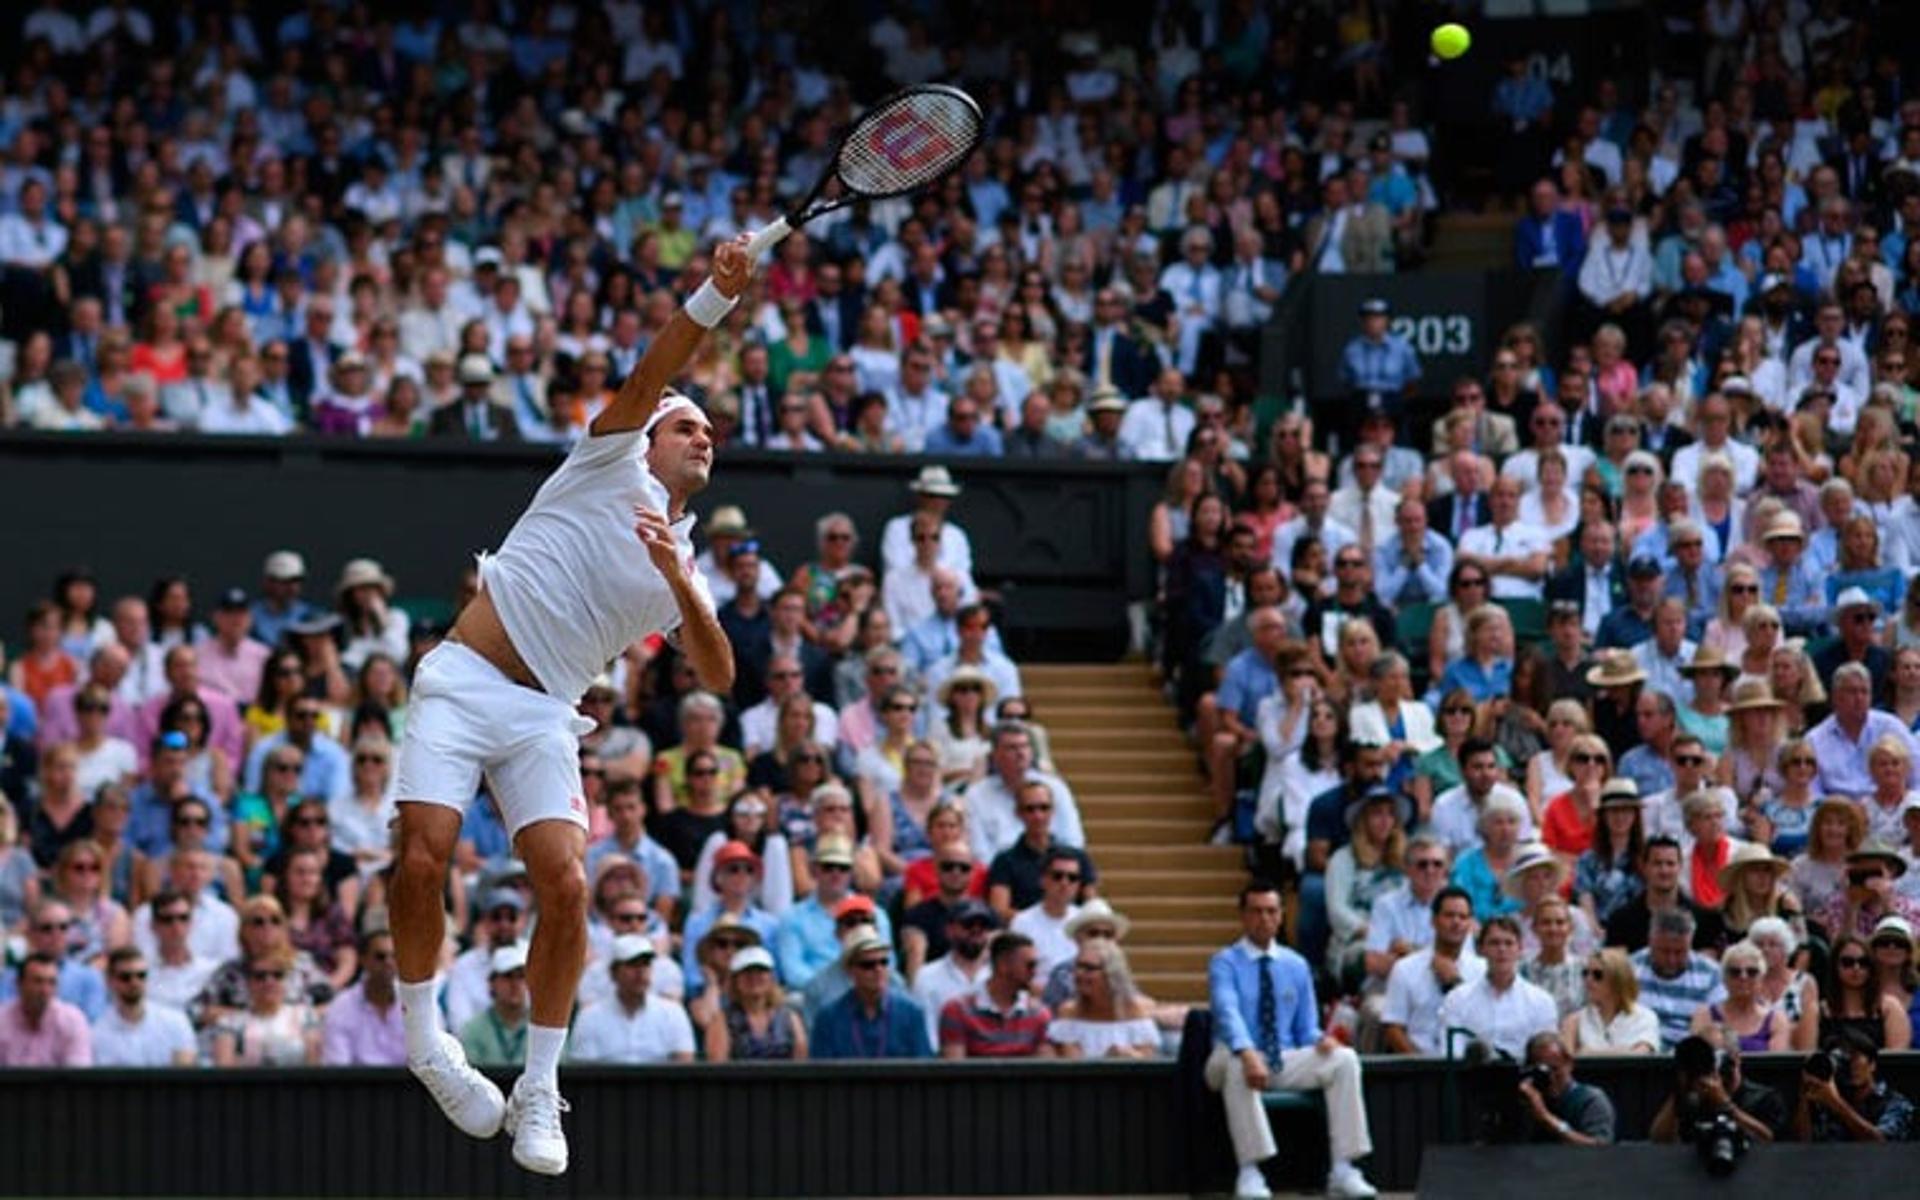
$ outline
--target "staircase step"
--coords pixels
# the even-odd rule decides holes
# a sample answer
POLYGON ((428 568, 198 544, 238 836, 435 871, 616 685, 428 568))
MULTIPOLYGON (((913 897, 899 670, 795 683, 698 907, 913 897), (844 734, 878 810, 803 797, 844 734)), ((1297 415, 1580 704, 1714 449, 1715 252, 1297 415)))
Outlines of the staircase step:
POLYGON ((1154 689, 1127 685, 1080 684, 1036 685, 1023 680, 1023 691, 1035 708, 1037 715, 1044 723, 1048 709, 1059 706, 1096 705, 1117 709, 1149 711, 1171 716, 1163 698, 1154 689))
POLYGON ((1184 738, 1175 730, 1164 727, 1142 728, 1125 724, 1100 728, 1050 729, 1050 745, 1057 757, 1061 752, 1072 756, 1077 754, 1106 755, 1118 750, 1139 758, 1153 753, 1184 764, 1193 763, 1193 752, 1184 738))
POLYGON ((1118 907, 1122 898, 1131 895, 1156 895, 1173 897, 1236 896, 1246 877, 1244 870, 1190 870, 1123 867, 1109 870, 1103 866, 1100 872, 1100 887, 1118 907))
POLYGON ((1244 856, 1238 846, 1216 846, 1203 843, 1173 844, 1135 845, 1116 844, 1099 849, 1096 860, 1104 878, 1110 870, 1134 868, 1152 870, 1243 873, 1244 856))
POLYGON ((1115 902, 1114 907, 1132 922, 1126 945, 1159 946, 1197 944, 1212 944, 1218 939, 1223 944, 1229 927, 1223 923, 1222 913, 1229 919, 1234 910, 1234 903, 1230 900, 1219 906, 1217 914, 1211 918, 1147 916, 1139 916, 1139 902, 1124 906, 1115 902))
POLYGON ((1185 971, 1167 972, 1135 972, 1135 981, 1140 990, 1158 1002, 1168 1003, 1205 1004, 1208 1000, 1207 982, 1204 972, 1197 976, 1185 971))
POLYGON ((1077 766, 1085 769, 1104 770, 1138 767, 1160 774, 1178 775, 1191 783, 1198 783, 1199 773, 1193 753, 1185 747, 1138 747, 1125 744, 1110 746, 1062 746, 1057 740, 1053 747, 1056 759, 1069 774, 1077 766))
POLYGON ((1152 674, 1142 663, 1120 663, 1116 664, 1035 664, 1021 667, 1023 682, 1055 684, 1108 684, 1121 683, 1143 688, 1152 686, 1152 674))
POLYGON ((1056 739, 1065 731, 1084 729, 1106 729, 1123 728, 1157 732, 1164 731, 1180 737, 1180 732, 1170 713, 1159 707, 1122 708, 1103 704, 1069 704, 1041 706, 1035 702, 1040 721, 1056 739))
POLYGON ((1136 972, 1176 972, 1183 971, 1204 980, 1208 961, 1213 953, 1229 942, 1224 938, 1218 943, 1199 943, 1170 946, 1139 945, 1137 935, 1130 935, 1125 945, 1131 968, 1136 972))
POLYGON ((1103 872, 1099 890, 1115 908, 1125 912, 1138 928, 1149 922, 1167 921, 1172 923, 1219 922, 1223 933, 1231 926, 1237 926, 1236 894, 1185 894, 1154 890, 1124 881, 1116 885, 1103 872))
POLYGON ((1069 776, 1084 819, 1104 814, 1116 817, 1186 817, 1205 816, 1211 826, 1213 802, 1189 779, 1184 786, 1146 792, 1138 790, 1147 783, 1132 775, 1095 777, 1080 773, 1069 776))
POLYGON ((1170 815, 1162 817, 1110 816, 1083 801, 1082 806, 1083 823, 1090 843, 1100 848, 1098 861, 1104 862, 1111 848, 1144 844, 1167 845, 1203 843, 1211 829, 1211 810, 1191 816, 1170 815))

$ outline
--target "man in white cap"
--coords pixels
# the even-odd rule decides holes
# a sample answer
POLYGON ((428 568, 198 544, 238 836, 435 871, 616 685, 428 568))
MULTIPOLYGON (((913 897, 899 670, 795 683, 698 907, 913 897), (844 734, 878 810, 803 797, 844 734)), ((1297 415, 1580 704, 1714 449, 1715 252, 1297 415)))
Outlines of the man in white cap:
POLYGON ((466 1022, 461 1030, 460 1039, 466 1061, 483 1066, 501 1067, 522 1065, 526 1058, 530 1016, 527 977, 527 952, 525 946, 515 943, 491 951, 489 957, 489 1005, 466 1022))
MULTIPOLYGON (((583 1011, 575 1025, 567 1061, 629 1065, 693 1061, 695 1047, 693 1025, 681 1003, 652 992, 652 972, 657 948, 645 935, 628 933, 615 937, 607 967, 615 985, 612 997, 583 1011)), ((756 955, 772 964, 763 947, 750 947, 737 952, 730 967, 735 971, 743 970, 756 955)))
POLYGON ((302 555, 285 549, 270 553, 264 562, 261 594, 251 605, 251 636, 269 647, 278 645, 288 627, 307 619, 317 611, 313 605, 300 597, 306 571, 302 555))
POLYGON ((484 354, 470 353, 460 357, 457 369, 461 391, 458 401, 435 410, 429 418, 429 435, 482 441, 520 442, 522 438, 513 410, 497 402, 493 393, 495 374, 491 363, 484 354))
POLYGON ((970 540, 964 530, 947 519, 947 513, 961 489, 944 465, 928 465, 907 486, 915 496, 913 511, 890 518, 883 528, 881 543, 882 568, 885 572, 911 566, 917 558, 912 534, 915 518, 927 514, 939 532, 937 564, 970 577, 973 561, 970 540))
POLYGON ((495 554, 480 556, 479 587, 448 637, 419 664, 395 781, 400 828, 390 903, 410 1066, 456 1126, 473 1137, 490 1138, 504 1124, 514 1136, 513 1159, 525 1169, 545 1174, 564 1173, 567 1161, 557 1070, 587 950, 586 805, 579 769, 578 737, 592 727, 575 709, 594 677, 636 640, 664 633, 679 645, 703 687, 723 694, 733 685, 733 655, 693 558, 688 503, 708 482, 714 451, 710 423, 694 402, 667 387, 745 289, 753 270, 742 239, 716 248, 712 276, 653 340, 643 361, 545 484, 495 554), (444 933, 443 891, 466 809, 485 773, 518 857, 526 863, 541 917, 526 959, 533 1000, 525 1069, 509 1099, 466 1062, 459 1046, 434 1021, 434 976, 444 933))
POLYGON ((1838 630, 1839 637, 1829 641, 1812 656, 1812 663, 1824 686, 1831 692, 1834 674, 1840 666, 1850 662, 1862 664, 1871 676, 1874 696, 1889 695, 1887 684, 1892 668, 1892 657, 1876 635, 1876 623, 1881 615, 1881 605, 1862 588, 1851 585, 1837 595, 1833 611, 1833 621, 1838 630))

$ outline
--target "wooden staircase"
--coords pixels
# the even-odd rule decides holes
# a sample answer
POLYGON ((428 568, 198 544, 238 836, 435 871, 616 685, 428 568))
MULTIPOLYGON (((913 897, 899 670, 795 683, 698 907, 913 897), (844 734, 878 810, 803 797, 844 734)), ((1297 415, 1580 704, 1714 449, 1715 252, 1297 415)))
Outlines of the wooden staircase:
POLYGON ((1144 663, 1107 665, 1022 665, 1022 680, 1037 721, 1047 729, 1055 761, 1074 792, 1100 878, 1100 893, 1133 923, 1125 945, 1139 987, 1159 1000, 1205 1003, 1208 956, 1238 936, 1235 896, 1246 876, 1240 848, 1208 845, 1213 812, 1194 755, 1144 663))

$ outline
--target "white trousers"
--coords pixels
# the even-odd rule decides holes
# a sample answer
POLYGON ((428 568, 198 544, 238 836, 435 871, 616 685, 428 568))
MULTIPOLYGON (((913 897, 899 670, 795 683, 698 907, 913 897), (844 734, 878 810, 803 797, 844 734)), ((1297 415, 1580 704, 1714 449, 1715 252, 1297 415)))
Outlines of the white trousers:
MULTIPOLYGON (((1361 1087, 1361 1067, 1358 1055, 1350 1047, 1340 1046, 1324 1055, 1311 1047, 1283 1051, 1279 1065, 1270 1064, 1269 1089, 1324 1091, 1329 1138, 1333 1160, 1350 1162, 1366 1156, 1372 1149, 1361 1087)), ((1222 1093, 1229 1129, 1238 1163, 1243 1166, 1264 1161, 1277 1153, 1269 1120, 1259 1094, 1247 1085, 1244 1062, 1223 1044, 1216 1044, 1204 1069, 1207 1086, 1222 1093)))

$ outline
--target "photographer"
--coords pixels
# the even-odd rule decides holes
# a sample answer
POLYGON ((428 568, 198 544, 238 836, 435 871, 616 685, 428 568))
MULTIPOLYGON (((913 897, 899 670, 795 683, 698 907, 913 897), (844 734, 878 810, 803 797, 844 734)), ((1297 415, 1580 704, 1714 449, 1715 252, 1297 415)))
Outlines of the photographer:
POLYGON ((1799 1098, 1794 1115, 1794 1133, 1799 1140, 1823 1141, 1894 1142, 1912 1140, 1916 1116, 1912 1102, 1876 1077, 1878 1049, 1867 1035, 1857 1029, 1843 1028, 1829 1042, 1830 1049, 1811 1055, 1801 1077, 1799 1098))
POLYGON ((1526 1067, 1518 1087, 1522 1111, 1532 1122, 1531 1141, 1593 1147, 1608 1145, 1615 1141, 1615 1112, 1609 1097, 1598 1088, 1573 1080, 1573 1058, 1556 1032, 1542 1032, 1531 1037, 1526 1044, 1526 1067))
POLYGON ((1692 1142, 1698 1126, 1724 1114, 1753 1142, 1772 1143, 1785 1134, 1787 1123, 1786 1105, 1776 1090, 1744 1079, 1738 1043, 1715 1032, 1710 1036, 1687 1037, 1676 1048, 1674 1056, 1677 1075, 1676 1089, 1654 1116, 1649 1128, 1649 1139, 1655 1143, 1692 1142))

